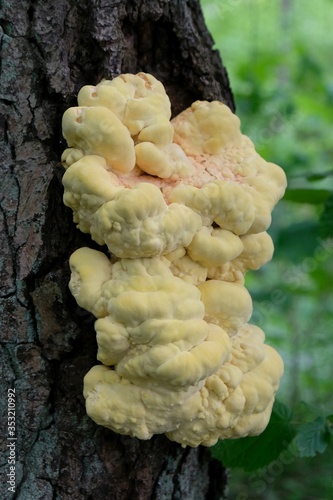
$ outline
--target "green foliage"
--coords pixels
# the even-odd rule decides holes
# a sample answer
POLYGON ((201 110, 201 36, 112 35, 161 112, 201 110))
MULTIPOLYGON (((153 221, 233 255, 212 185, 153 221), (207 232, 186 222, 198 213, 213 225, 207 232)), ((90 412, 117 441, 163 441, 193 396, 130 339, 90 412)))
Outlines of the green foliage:
POLYGON ((246 471, 254 471, 270 463, 277 458, 280 454, 291 442, 295 435, 295 431, 294 426, 290 422, 292 415, 286 406, 280 402, 275 401, 270 421, 264 432, 255 437, 248 437, 232 440, 234 439, 219 441, 211 450, 213 457, 219 459, 222 463, 228 467, 238 467, 242 468, 246 471))
POLYGON ((301 189, 287 189, 284 198, 285 201, 290 201, 299 203, 320 204, 328 200, 331 194, 330 190, 320 189, 308 189, 305 188, 301 189))
POLYGON ((299 430, 296 437, 296 442, 299 452, 299 457, 312 457, 319 453, 323 453, 325 450, 331 439, 332 431, 330 424, 327 418, 321 416, 316 418, 313 422, 307 423, 302 425, 299 430))
POLYGON ((275 404, 270 424, 261 437, 224 441, 212 449, 231 467, 242 464, 251 474, 235 468, 231 490, 231 497, 277 500, 281 498, 300 500, 307 498, 331 499, 333 490, 329 462, 333 460, 333 447, 327 445, 332 441, 333 319, 333 143, 332 139, 333 75, 331 68, 331 49, 333 42, 333 6, 331 0, 320 0, 316 2, 272 0, 250 0, 234 1, 202 0, 206 21, 227 68, 243 132, 252 138, 258 152, 265 158, 282 166, 287 174, 288 188, 285 198, 274 211, 270 232, 275 244, 274 260, 262 269, 246 276, 246 284, 254 300, 254 311, 251 321, 264 329, 270 343, 278 349, 284 359, 285 373, 278 395, 287 408, 293 408, 292 417, 279 415, 275 404), (281 441, 283 425, 293 429, 294 437, 288 446, 293 452, 293 460, 275 476, 273 464, 279 464, 284 452, 275 447, 275 437, 281 441), (262 459, 262 451, 267 449, 266 458, 262 459))
POLYGON ((329 197, 328 197, 324 206, 324 209, 322 214, 321 215, 319 223, 319 233, 322 238, 328 238, 333 236, 333 223, 332 225, 333 217, 333 193, 331 193, 329 197))
POLYGON ((290 224, 290 226, 280 229, 275 239, 275 250, 277 254, 278 252, 280 257, 296 264, 309 255, 313 254, 318 243, 318 225, 316 221, 308 220, 303 220, 303 221, 290 224))
POLYGON ((211 450, 213 457, 221 461, 225 466, 233 468, 241 468, 248 472, 256 471, 270 464, 278 458, 291 444, 295 444, 294 455, 301 457, 312 457, 325 451, 333 436, 332 416, 318 415, 318 410, 302 402, 293 412, 284 404, 276 399, 269 423, 265 430, 259 436, 219 441, 211 450))

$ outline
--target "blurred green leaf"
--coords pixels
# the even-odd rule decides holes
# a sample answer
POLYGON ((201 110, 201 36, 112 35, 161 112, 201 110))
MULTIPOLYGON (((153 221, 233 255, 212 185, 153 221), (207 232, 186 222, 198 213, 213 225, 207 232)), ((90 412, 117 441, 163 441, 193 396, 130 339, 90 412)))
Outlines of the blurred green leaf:
POLYGON ((314 457, 318 453, 323 453, 327 447, 330 441, 330 432, 326 417, 320 416, 313 421, 303 424, 299 429, 295 439, 299 452, 300 457, 314 457))
POLYGON ((277 458, 282 451, 288 447, 295 435, 295 427, 290 423, 291 417, 291 412, 282 402, 275 401, 271 417, 268 425, 261 435, 254 437, 248 437, 232 440, 231 439, 220 441, 210 449, 213 457, 219 460, 227 467, 238 467, 242 468, 246 471, 253 471, 265 466, 277 458))
POLYGON ((304 203, 317 204, 325 202, 330 196, 331 192, 325 189, 308 189, 287 189, 286 194, 285 192, 284 200, 289 201, 300 203, 304 203))
MULTIPOLYGON (((305 179, 310 182, 315 182, 320 181, 333 176, 333 171, 331 168, 330 170, 319 172, 309 172, 305 170, 301 172, 299 172, 295 174, 291 174, 289 177, 289 181, 292 181, 300 179, 305 179)), ((303 164, 305 161, 305 159, 302 159, 303 164)))
POLYGON ((311 182, 315 182, 318 181, 325 179, 326 176, 322 174, 314 174, 306 176, 306 179, 311 182))
POLYGON ((293 409, 293 416, 292 421, 297 425, 303 425, 306 423, 310 423, 319 417, 323 417, 322 410, 316 406, 315 406, 304 401, 298 401, 293 409))
POLYGON ((280 258, 284 258, 294 263, 300 264, 301 259, 313 254, 318 244, 318 223, 313 221, 306 221, 293 224, 285 228, 280 229, 276 237, 275 244, 276 254, 278 254, 280 258))
POLYGON ((313 182, 322 180, 328 177, 333 175, 333 171, 331 169, 330 171, 319 173, 308 174, 306 177, 308 181, 313 182))
POLYGON ((333 194, 332 192, 330 196, 326 201, 326 202, 324 206, 324 210, 320 218, 319 225, 319 235, 323 238, 328 238, 333 236, 333 194))

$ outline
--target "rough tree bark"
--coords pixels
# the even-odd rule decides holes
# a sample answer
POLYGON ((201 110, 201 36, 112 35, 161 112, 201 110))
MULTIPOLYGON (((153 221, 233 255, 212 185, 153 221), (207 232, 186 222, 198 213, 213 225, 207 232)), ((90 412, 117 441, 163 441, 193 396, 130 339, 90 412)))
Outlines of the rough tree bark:
POLYGON ((164 83, 176 114, 197 99, 220 99, 233 108, 233 100, 226 73, 216 52, 212 51, 212 40, 205 27, 198 0, 3 0, 0 18, 1 54, 0 103, 1 151, 0 241, 1 367, 1 498, 35 499, 116 499, 217 499, 223 496, 226 479, 225 470, 211 459, 206 448, 184 449, 160 435, 146 442, 118 435, 97 426, 86 416, 82 391, 83 376, 96 361, 96 344, 92 317, 78 307, 68 291, 69 272, 68 258, 75 249, 84 245, 93 246, 90 238, 80 234, 73 224, 71 211, 62 204, 62 167, 58 164, 64 145, 61 134, 61 117, 66 108, 75 104, 76 93, 82 85, 97 83, 102 77, 111 78, 121 73, 143 71, 152 73, 164 83), (8 491, 8 459, 7 390, 15 387, 17 440, 15 444, 15 495, 8 491))

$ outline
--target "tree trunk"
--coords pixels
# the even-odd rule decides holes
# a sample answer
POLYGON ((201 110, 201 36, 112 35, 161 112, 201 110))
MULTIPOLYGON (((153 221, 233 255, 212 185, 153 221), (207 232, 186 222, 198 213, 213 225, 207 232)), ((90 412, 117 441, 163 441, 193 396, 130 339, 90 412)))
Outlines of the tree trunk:
POLYGON ((113 499, 222 499, 226 481, 226 472, 204 448, 183 448, 160 435, 146 442, 118 435, 93 423, 86 415, 82 390, 84 374, 96 363, 96 340, 92 316, 78 307, 68 290, 69 273, 68 258, 75 249, 84 245, 93 247, 92 240, 75 229, 71 213, 62 203, 62 168, 58 161, 65 146, 61 133, 61 118, 65 108, 76 104, 76 94, 82 85, 98 83, 102 78, 111 78, 121 73, 142 71, 151 73, 163 82, 171 99, 174 115, 197 99, 222 100, 233 109, 233 100, 226 73, 216 52, 212 51, 212 40, 205 27, 198 0, 82 0, 3 0, 1 15, 0 123, 2 134, 1 151, 0 241, 1 365, 1 476, 2 498, 35 499, 113 499), (13 431, 15 409, 16 441, 13 431))

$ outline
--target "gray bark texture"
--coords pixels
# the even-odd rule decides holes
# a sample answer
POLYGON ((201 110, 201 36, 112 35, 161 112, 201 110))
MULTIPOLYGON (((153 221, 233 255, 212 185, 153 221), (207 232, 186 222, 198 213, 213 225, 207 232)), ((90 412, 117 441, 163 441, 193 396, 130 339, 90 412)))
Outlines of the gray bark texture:
POLYGON ((65 146, 61 133, 61 120, 64 110, 76 103, 76 93, 84 84, 96 84, 103 78, 112 78, 121 73, 142 71, 151 73, 163 82, 171 99, 174 115, 197 99, 220 100, 235 108, 227 76, 217 53, 212 50, 213 42, 205 26, 198 0, 2 0, 0 17, 1 56, 0 95, 0 124, 1 136, 0 159, 0 304, 1 326, 0 334, 1 398, 1 498, 81 500, 218 499, 223 497, 226 483, 226 471, 212 459, 206 448, 184 448, 160 435, 146 442, 119 435, 96 425, 86 415, 82 389, 84 375, 96 362, 96 342, 92 316, 77 306, 68 289, 69 273, 68 258, 73 251, 82 246, 95 246, 90 238, 78 231, 72 221, 72 212, 62 204, 62 168, 58 161, 65 146), (9 442, 8 389, 15 389, 16 441, 9 442), (15 442, 15 493, 8 491, 10 446, 15 442))

